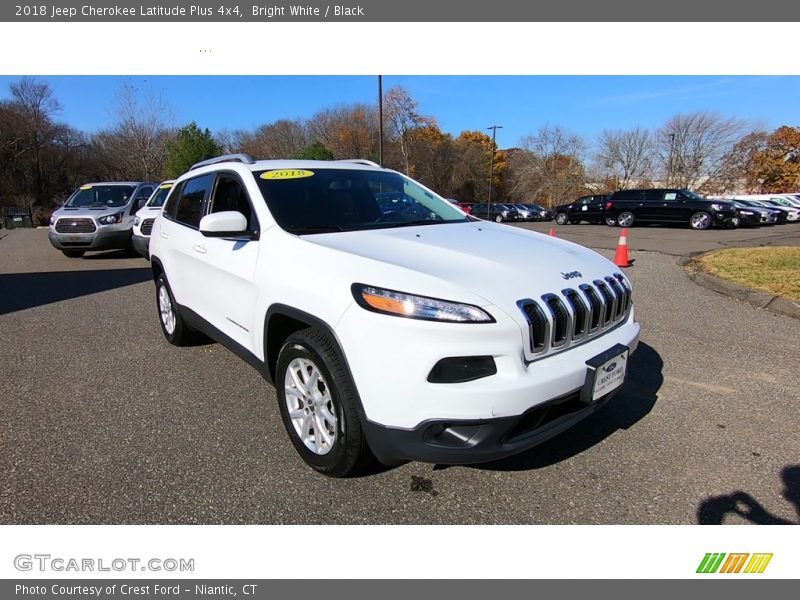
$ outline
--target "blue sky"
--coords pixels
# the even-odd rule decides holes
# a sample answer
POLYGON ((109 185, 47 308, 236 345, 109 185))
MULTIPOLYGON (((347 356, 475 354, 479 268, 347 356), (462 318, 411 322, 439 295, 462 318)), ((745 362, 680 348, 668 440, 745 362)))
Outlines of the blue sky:
MULTIPOLYGON (((546 124, 558 124, 591 139, 605 128, 656 127, 675 113, 706 109, 757 122, 769 129, 783 124, 800 125, 800 77, 742 76, 384 76, 384 89, 401 83, 419 103, 422 113, 435 117, 444 130, 456 134, 464 129, 483 129, 495 123, 505 127, 498 131, 498 146, 513 147, 525 135, 546 124)), ((114 123, 114 97, 124 84, 161 97, 171 106, 177 126, 192 120, 212 130, 250 128, 281 118, 307 117, 323 107, 349 102, 374 102, 377 95, 376 77, 368 76, 48 76, 38 78, 50 84, 63 108, 60 119, 81 130, 92 132, 114 123)), ((20 77, 0 76, 0 99, 9 98, 8 85, 20 77)))

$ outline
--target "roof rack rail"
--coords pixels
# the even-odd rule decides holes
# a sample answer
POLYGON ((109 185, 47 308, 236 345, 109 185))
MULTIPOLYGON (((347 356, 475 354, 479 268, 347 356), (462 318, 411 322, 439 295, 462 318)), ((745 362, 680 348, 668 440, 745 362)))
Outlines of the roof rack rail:
POLYGON ((366 159, 344 159, 339 162, 346 162, 358 164, 380 168, 384 168, 381 165, 373 161, 366 159))
POLYGON ((237 153, 235 154, 230 154, 222 155, 196 163, 190 167, 189 171, 202 167, 223 162, 238 162, 246 164, 254 164, 255 162, 253 158, 249 154, 243 153, 237 153))

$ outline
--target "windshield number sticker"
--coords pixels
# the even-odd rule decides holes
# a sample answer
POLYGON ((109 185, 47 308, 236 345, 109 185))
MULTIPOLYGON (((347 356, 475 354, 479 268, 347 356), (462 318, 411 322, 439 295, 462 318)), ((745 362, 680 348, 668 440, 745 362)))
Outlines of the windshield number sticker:
POLYGON ((264 172, 261 176, 262 179, 269 180, 275 180, 296 179, 310 177, 314 175, 314 171, 291 169, 281 169, 264 172))

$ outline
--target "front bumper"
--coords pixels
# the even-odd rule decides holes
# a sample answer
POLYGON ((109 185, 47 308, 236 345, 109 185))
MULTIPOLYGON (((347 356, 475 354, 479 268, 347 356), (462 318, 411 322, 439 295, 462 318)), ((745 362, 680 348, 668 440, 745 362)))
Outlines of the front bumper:
POLYGON ((133 234, 132 237, 132 244, 135 250, 141 255, 145 258, 149 260, 149 245, 150 237, 133 234))
POLYGON ((389 465, 410 460, 442 464, 474 464, 498 460, 522 452, 542 443, 570 428, 605 405, 622 388, 618 388, 590 405, 581 402, 579 390, 533 407, 521 415, 484 420, 472 420, 455 421, 439 419, 427 421, 410 430, 387 427, 369 422, 365 423, 365 431, 372 451, 381 462, 389 465))
POLYGON ((84 251, 99 250, 124 249, 128 247, 130 242, 132 233, 130 229, 124 230, 118 230, 99 228, 94 232, 90 233, 72 234, 65 234, 57 233, 51 228, 49 235, 49 240, 54 247, 59 250, 86 250, 84 251))
POLYGON ((624 322, 600 336, 532 362, 525 361, 525 339, 520 323, 496 308, 490 313, 498 320, 494 323, 461 325, 404 319, 368 312, 354 304, 338 321, 336 331, 358 390, 365 420, 378 432, 381 427, 412 432, 429 421, 472 422, 507 418, 516 419, 530 410, 571 394, 584 386, 587 374, 587 362, 619 344, 633 351, 637 348, 640 326, 634 319, 633 309, 624 322), (427 379, 434 366, 445 357, 492 356, 498 371, 493 375, 461 383, 430 383, 427 379))
POLYGON ((740 218, 736 211, 712 211, 713 226, 729 226, 731 223, 734 217, 740 218))

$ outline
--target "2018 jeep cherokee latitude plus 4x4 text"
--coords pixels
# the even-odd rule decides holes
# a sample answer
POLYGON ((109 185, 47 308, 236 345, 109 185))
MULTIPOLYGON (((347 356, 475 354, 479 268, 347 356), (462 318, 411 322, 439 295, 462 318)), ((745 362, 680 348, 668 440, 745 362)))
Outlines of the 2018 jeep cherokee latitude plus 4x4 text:
POLYGON ((150 247, 161 326, 168 341, 182 345, 197 329, 224 344, 255 367, 276 387, 283 423, 297 451, 308 464, 327 475, 344 476, 358 471, 373 455, 388 465, 413 460, 452 464, 484 462, 520 452, 564 430, 603 405, 623 384, 640 330, 634 318, 629 280, 609 261, 587 248, 534 232, 474 219, 410 178, 366 161, 255 161, 243 154, 201 162, 177 180, 153 229, 150 247), (403 196, 401 204, 379 202, 386 194, 403 196))

